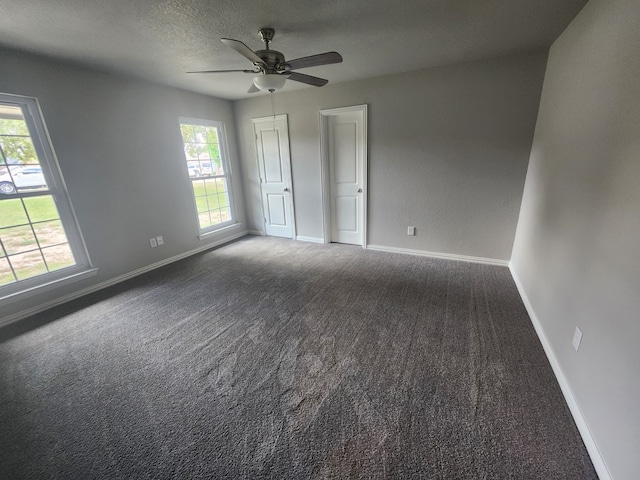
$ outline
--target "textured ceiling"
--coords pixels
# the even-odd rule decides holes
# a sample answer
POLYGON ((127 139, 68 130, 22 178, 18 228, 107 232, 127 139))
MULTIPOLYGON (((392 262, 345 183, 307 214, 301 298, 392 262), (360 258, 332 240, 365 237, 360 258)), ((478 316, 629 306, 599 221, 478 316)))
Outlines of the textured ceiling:
MULTIPOLYGON (((253 76, 240 73, 201 75, 184 73, 191 70, 252 68, 250 62, 220 42, 221 36, 241 40, 254 50, 263 48, 256 31, 262 27, 273 27, 277 32, 270 48, 281 51, 289 59, 335 50, 343 55, 345 63, 301 70, 300 72, 327 78, 333 83, 372 77, 547 47, 554 41, 587 1, 585 0, 397 0, 286 0, 280 1, 214 0, 4 0, 0 4, 0 45, 42 54, 220 97, 234 99, 246 97, 253 76)), ((284 89, 316 88, 289 81, 284 89)))

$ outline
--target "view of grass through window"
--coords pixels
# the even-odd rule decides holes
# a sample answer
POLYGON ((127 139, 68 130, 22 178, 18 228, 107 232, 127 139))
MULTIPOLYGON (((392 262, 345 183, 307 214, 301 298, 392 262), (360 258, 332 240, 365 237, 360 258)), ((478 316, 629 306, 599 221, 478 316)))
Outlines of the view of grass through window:
POLYGON ((51 195, 38 158, 21 107, 4 104, 0 104, 0 287, 9 284, 74 265, 75 261, 68 242, 53 196, 51 195))
POLYGON ((229 177, 226 171, 221 151, 221 132, 219 127, 214 125, 191 124, 181 123, 180 127, 183 139, 185 156, 187 167, 192 183, 199 222, 200 230, 209 230, 213 227, 232 221, 229 189, 229 177))

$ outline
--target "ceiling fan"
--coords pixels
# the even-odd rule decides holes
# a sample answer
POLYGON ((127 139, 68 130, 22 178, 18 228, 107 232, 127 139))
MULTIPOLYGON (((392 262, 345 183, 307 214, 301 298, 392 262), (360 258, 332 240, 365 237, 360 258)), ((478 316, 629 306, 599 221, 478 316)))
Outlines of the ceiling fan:
POLYGON ((269 49, 269 45, 275 34, 274 30, 270 28, 261 28, 258 33, 261 39, 266 45, 264 50, 253 51, 241 41, 222 37, 221 41, 242 55, 253 63, 255 69, 249 70, 218 70, 187 72, 188 73, 215 73, 238 72, 257 74, 253 80, 253 84, 247 93, 253 93, 261 91, 275 92, 283 87, 287 79, 319 87, 326 85, 329 80, 293 71, 303 68, 343 62, 342 56, 336 52, 328 52, 287 61, 281 52, 269 49))

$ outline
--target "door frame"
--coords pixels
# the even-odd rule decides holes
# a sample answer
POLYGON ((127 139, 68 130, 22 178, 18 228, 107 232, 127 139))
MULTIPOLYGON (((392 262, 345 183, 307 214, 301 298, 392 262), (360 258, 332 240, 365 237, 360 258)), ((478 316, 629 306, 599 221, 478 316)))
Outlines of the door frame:
MULTIPOLYGON (((254 149, 257 149, 257 139, 255 135, 255 128, 256 124, 276 121, 280 120, 284 120, 285 124, 285 131, 287 142, 287 147, 288 161, 286 164, 291 184, 291 189, 289 197, 289 203, 291 214, 292 239, 297 239, 294 204, 294 190, 292 172, 290 146, 288 127, 288 114, 281 114, 279 115, 255 118, 251 118, 254 149)), ((267 237, 266 228, 265 210, 262 191, 263 185, 259 162, 259 156, 257 150, 255 152, 255 163, 257 174, 259 180, 260 198, 260 205, 261 209, 260 214, 263 218, 262 223, 262 235, 267 237)))
POLYGON ((320 110, 319 114, 320 134, 321 170, 322 192, 323 228, 324 244, 330 243, 332 234, 331 227, 331 202, 330 181, 329 168, 330 170, 328 121, 329 117, 336 116, 346 113, 361 112, 363 120, 363 192, 362 200, 363 204, 363 212, 362 223, 363 239, 362 248, 367 249, 368 187, 368 128, 367 124, 368 118, 368 104, 359 105, 320 110))

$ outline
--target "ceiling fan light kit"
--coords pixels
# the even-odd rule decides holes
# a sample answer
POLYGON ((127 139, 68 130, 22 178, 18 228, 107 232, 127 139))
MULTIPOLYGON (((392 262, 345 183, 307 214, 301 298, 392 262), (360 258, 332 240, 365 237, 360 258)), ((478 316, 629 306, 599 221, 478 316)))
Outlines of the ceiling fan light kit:
POLYGON ((253 80, 254 85, 260 90, 272 93, 284 87, 286 80, 286 76, 279 74, 272 74, 268 73, 268 74, 257 75, 253 80))
POLYGON ((269 45, 275 34, 274 30, 270 28, 262 28, 258 33, 265 46, 264 50, 253 51, 241 41, 222 37, 221 41, 251 61, 256 70, 214 70, 191 72, 186 73, 213 73, 240 72, 258 74, 253 80, 253 84, 247 93, 262 91, 273 93, 283 88, 287 79, 318 87, 326 85, 329 80, 296 72, 294 70, 316 66, 343 62, 342 56, 336 52, 328 52, 287 61, 281 52, 269 49, 269 45))

